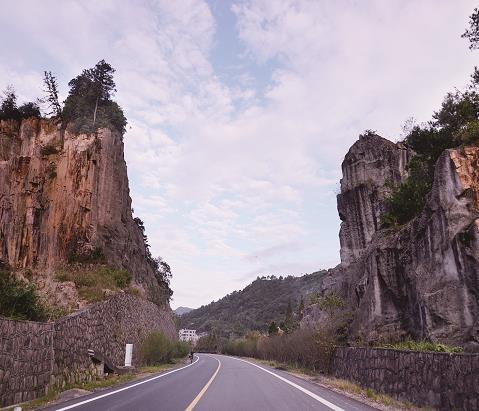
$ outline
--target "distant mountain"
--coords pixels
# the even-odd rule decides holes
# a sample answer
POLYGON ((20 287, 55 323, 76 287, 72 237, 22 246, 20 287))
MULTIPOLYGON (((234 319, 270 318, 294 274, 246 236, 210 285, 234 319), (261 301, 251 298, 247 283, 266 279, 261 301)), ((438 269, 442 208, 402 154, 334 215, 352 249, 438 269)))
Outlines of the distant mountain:
POLYGON ((187 307, 181 306, 173 310, 176 315, 181 316, 185 314, 190 312, 190 311, 194 310, 194 309, 187 307))
POLYGON ((182 327, 192 328, 202 332, 209 332, 214 331, 222 336, 227 337, 231 334, 242 335, 251 330, 266 331, 271 321, 282 322, 284 319, 289 300, 291 302, 293 311, 297 312, 302 296, 306 305, 309 300, 310 295, 320 290, 322 279, 327 274, 326 270, 298 277, 291 276, 285 277, 259 277, 244 289, 240 291, 235 291, 219 300, 191 311, 181 316, 180 323, 182 327))

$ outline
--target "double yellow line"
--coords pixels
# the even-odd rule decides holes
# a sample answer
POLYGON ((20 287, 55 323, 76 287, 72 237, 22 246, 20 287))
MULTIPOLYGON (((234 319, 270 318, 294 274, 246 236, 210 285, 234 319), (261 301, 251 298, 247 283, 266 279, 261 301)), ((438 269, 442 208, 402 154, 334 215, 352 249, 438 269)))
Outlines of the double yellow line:
POLYGON ((192 411, 197 404, 203 396, 215 378, 219 371, 221 366, 221 361, 217 358, 215 357, 211 357, 214 358, 218 361, 218 366, 215 372, 207 383, 202 389, 196 397, 190 404, 186 409, 185 411, 192 411))

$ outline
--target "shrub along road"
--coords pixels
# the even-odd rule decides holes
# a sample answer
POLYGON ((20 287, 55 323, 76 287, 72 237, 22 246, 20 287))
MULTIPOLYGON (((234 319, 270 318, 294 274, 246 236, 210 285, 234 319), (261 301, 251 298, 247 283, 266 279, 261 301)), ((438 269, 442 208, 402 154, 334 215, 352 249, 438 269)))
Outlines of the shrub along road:
POLYGON ((219 355, 199 354, 193 364, 136 382, 127 384, 51 407, 47 410, 64 411, 69 410, 82 411, 113 410, 118 411, 143 410, 179 410, 183 411, 246 410, 371 410, 375 409, 364 404, 281 371, 251 363, 238 358, 219 355))

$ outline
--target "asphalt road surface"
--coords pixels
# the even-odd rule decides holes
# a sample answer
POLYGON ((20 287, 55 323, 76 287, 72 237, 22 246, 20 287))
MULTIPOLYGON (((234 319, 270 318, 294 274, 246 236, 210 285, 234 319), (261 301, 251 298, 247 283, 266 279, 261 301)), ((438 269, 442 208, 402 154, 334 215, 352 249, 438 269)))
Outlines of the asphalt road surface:
POLYGON ((199 354, 193 364, 137 381, 92 394, 51 407, 47 410, 64 411, 68 410, 83 411, 101 411, 105 410, 124 411, 194 411, 277 410, 371 410, 375 409, 359 402, 291 375, 287 373, 232 357, 219 355, 199 354))

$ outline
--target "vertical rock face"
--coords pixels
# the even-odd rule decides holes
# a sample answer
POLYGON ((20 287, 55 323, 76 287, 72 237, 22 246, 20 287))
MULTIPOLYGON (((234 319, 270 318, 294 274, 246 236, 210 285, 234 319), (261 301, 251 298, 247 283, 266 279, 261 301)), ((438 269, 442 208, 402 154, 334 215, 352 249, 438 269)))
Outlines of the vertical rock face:
POLYGON ((396 233, 386 231, 378 233, 361 258, 346 268, 343 286, 347 297, 357 308, 357 314, 353 324, 353 333, 367 340, 375 340, 390 336, 408 334, 420 338, 424 338, 456 344, 467 344, 475 349, 479 347, 479 197, 479 147, 467 147, 461 149, 445 151, 437 162, 433 187, 422 213, 396 233))
MULTIPOLYGON (((388 210, 385 201, 388 189, 384 185, 387 180, 398 182, 404 177, 405 166, 413 154, 403 147, 376 136, 368 136, 361 139, 352 146, 343 163, 343 178, 341 182, 341 193, 338 197, 338 207, 342 222, 340 235, 342 265, 328 271, 322 283, 323 294, 336 293, 346 300, 353 317, 350 332, 350 339, 371 342, 400 339, 408 335, 416 338, 464 345, 470 349, 479 351, 479 147, 464 147, 446 150, 437 161, 433 186, 421 214, 397 231, 379 228, 380 216, 388 210)), ((322 322, 320 307, 311 306, 302 322, 304 326, 322 322)))
POLYGON ((363 136, 351 147, 342 164, 343 177, 341 181, 341 192, 337 197, 339 215, 342 222, 340 231, 341 257, 342 263, 347 264, 351 263, 361 255, 371 241, 374 234, 381 226, 381 216, 388 211, 385 200, 388 190, 386 182, 396 183, 400 182, 406 173, 405 167, 414 153, 401 144, 395 144, 379 136, 372 134, 363 136))
POLYGON ((121 133, 102 128, 96 134, 76 135, 61 131, 51 120, 29 119, 21 122, 0 121, 0 260, 14 268, 41 268, 50 269, 66 261, 73 255, 85 255, 97 249, 101 250, 109 263, 133 273, 135 283, 151 295, 159 291, 159 285, 146 260, 146 250, 141 231, 132 218, 128 181, 121 133))

